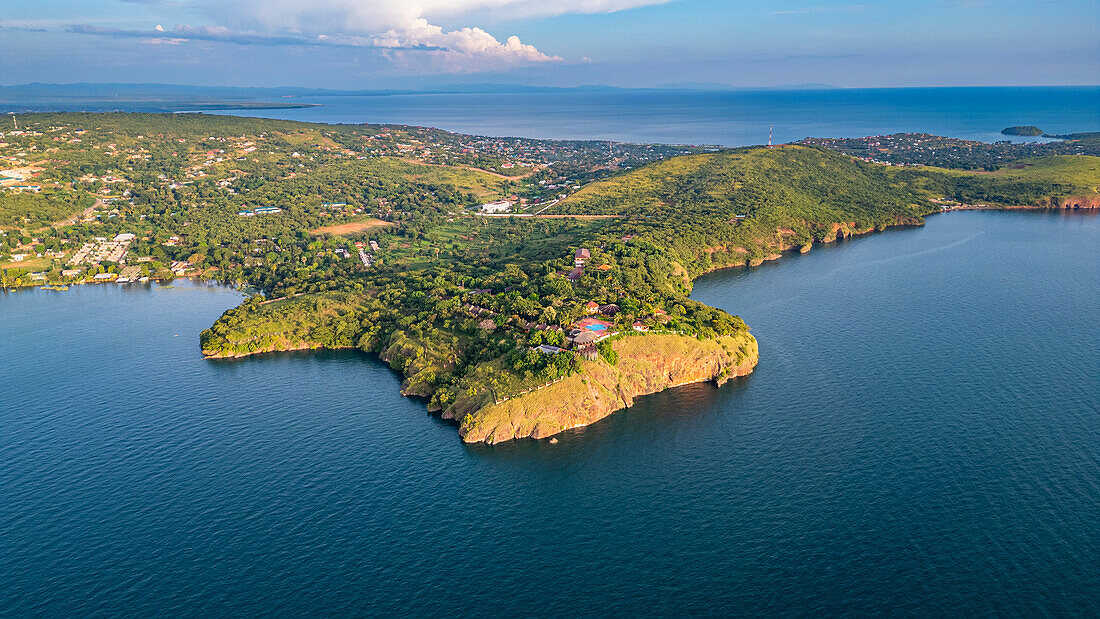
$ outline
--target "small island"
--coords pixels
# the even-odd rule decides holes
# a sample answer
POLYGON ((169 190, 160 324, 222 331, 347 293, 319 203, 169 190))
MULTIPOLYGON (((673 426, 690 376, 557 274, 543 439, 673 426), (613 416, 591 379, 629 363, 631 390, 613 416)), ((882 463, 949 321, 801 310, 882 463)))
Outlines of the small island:
POLYGON ((1009 136, 1021 136, 1036 137, 1041 136, 1045 133, 1041 129, 1035 126, 1012 126, 1006 128, 1001 131, 1001 134, 1009 136))

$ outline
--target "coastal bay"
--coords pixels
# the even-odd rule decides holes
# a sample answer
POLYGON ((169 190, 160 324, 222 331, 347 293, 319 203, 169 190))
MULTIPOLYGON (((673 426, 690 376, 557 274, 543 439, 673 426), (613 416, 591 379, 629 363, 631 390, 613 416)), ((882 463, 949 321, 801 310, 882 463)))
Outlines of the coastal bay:
POLYGON ((1091 585, 1095 538, 1089 517, 1100 481, 1092 447, 1097 441, 1100 275, 1095 257, 1100 218, 1085 211, 959 211, 929 216, 925 225, 841 240, 755 267, 711 272, 697 279, 692 297, 715 307, 735 309, 753 326, 762 358, 752 375, 724 384, 695 383, 639 398, 631 408, 548 441, 459 442, 452 424, 399 394, 402 378, 373 356, 354 351, 272 353, 239 360, 204 361, 193 336, 242 299, 235 291, 207 285, 73 287, 66 293, 25 289, 0 295, 0 352, 9 360, 0 406, 3 505, 0 523, 10 534, 0 566, 8 577, 0 599, 4 611, 261 613, 316 610, 448 614, 475 605, 490 613, 858 612, 1095 613, 1100 604, 1091 585), (977 484, 998 498, 991 502, 969 491, 977 484))

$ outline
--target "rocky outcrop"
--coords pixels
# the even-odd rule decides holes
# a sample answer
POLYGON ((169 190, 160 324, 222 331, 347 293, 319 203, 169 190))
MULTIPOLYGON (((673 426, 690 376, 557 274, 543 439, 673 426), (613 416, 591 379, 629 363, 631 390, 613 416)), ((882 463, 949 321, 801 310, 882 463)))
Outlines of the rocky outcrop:
POLYGON ((1100 195, 1092 196, 1074 196, 1051 198, 1053 208, 1066 209, 1100 209, 1100 195))
POLYGON ((449 367, 442 351, 432 349, 427 341, 410 337, 402 331, 397 331, 390 338, 388 343, 380 353, 380 359, 405 376, 401 389, 402 395, 409 396, 430 397, 435 391, 438 374, 449 367))
POLYGON ((654 334, 625 337, 612 343, 618 355, 618 363, 612 366, 602 359, 583 362, 580 372, 547 387, 498 403, 492 403, 465 415, 460 420, 459 432, 465 442, 497 443, 517 438, 547 438, 568 429, 587 425, 632 405, 638 397, 689 383, 714 381, 720 384, 731 378, 749 374, 758 362, 757 341, 745 330, 735 335, 700 341, 692 337, 669 334, 654 334))

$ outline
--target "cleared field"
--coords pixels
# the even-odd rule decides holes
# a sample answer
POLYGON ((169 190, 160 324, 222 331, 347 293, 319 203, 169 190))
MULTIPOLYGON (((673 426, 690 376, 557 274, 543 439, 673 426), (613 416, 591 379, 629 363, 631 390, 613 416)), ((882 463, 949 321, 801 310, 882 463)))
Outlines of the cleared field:
POLYGON ((467 167, 435 165, 404 158, 381 157, 366 161, 368 168, 373 167, 381 171, 398 174, 407 179, 442 184, 449 184, 461 191, 472 193, 481 198, 500 195, 500 182, 494 173, 467 167))
POLYGON ((365 232, 374 229, 392 226, 393 223, 371 218, 366 220, 322 227, 310 231, 310 235, 322 235, 326 234, 330 235, 339 236, 365 232))

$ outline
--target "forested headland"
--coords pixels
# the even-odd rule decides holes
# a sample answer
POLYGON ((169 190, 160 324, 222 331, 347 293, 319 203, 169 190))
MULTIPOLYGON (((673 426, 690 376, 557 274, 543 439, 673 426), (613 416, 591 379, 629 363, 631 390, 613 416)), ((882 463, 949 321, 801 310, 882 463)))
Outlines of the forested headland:
POLYGON ((0 196, 0 265, 6 286, 198 276, 255 291, 237 308, 229 310, 198 338, 204 355, 221 358, 301 348, 355 348, 375 353, 404 375, 403 391, 457 422, 465 439, 493 442, 524 436, 543 437, 600 418, 640 395, 692 380, 724 381, 753 370, 757 345, 741 318, 690 299, 693 278, 712 269, 755 265, 788 252, 897 225, 921 225, 924 216, 960 205, 1059 207, 1067 197, 1095 199, 1100 178, 1100 157, 1061 154, 1008 161, 990 171, 880 163, 824 143, 729 149, 468 136, 424 128, 374 125, 324 125, 222 116, 141 114, 37 114, 17 116, 18 128, 0 136, 5 178, 0 196))

